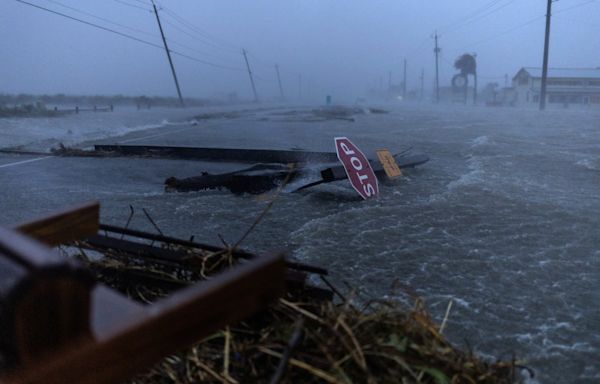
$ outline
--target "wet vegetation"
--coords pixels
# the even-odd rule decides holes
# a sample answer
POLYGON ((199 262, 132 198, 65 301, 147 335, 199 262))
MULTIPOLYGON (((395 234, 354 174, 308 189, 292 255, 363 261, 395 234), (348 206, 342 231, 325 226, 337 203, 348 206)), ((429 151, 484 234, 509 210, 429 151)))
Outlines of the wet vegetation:
MULTIPOLYGON (((223 329, 200 341, 189 349, 168 357, 145 373, 132 380, 130 384, 207 382, 214 383, 244 383, 249 382, 294 383, 519 383, 523 368, 517 361, 487 362, 471 352, 458 349, 445 339, 443 332, 447 318, 439 325, 430 318, 421 300, 406 292, 410 305, 390 300, 367 300, 353 291, 342 293, 327 281, 323 279, 337 295, 333 301, 315 297, 297 290, 290 291, 266 310, 242 322, 223 329)), ((236 264, 236 259, 228 252, 203 253, 183 248, 178 249, 189 253, 185 264, 177 268, 125 258, 117 252, 104 252, 105 257, 94 261, 83 253, 79 256, 95 273, 99 280, 116 288, 137 300, 148 304, 171 293, 172 290, 205 279, 236 264)))
POLYGON ((42 102, 37 102, 33 104, 22 104, 11 107, 4 107, 0 105, 0 118, 5 117, 54 117, 64 115, 61 112, 53 110, 48 109, 42 102))
MULTIPOLYGON (((151 96, 143 95, 136 96, 114 95, 67 95, 63 94, 47 95, 17 94, 19 95, 5 94, 0 94, 0 109, 15 108, 21 108, 16 106, 30 105, 34 107, 40 105, 79 106, 95 106, 117 105, 138 106, 143 108, 154 107, 180 107, 179 100, 174 97, 151 96)), ((237 97, 231 96, 222 100, 212 99, 186 98, 184 99, 186 106, 202 106, 217 105, 229 102, 237 102, 237 97)))

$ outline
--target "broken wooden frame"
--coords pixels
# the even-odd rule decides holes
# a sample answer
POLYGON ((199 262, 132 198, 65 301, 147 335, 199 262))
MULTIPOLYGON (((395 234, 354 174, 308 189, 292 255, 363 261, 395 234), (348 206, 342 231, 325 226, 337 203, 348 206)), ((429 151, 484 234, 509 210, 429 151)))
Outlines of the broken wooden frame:
MULTIPOLYGON (((97 235, 91 236, 77 244, 80 248, 93 250, 103 253, 110 252, 111 257, 126 262, 136 259, 147 265, 158 265, 171 269, 183 271, 195 271, 204 259, 219 254, 229 254, 233 260, 251 260, 257 258, 257 255, 237 248, 225 248, 177 238, 126 228, 110 225, 100 224, 100 230, 97 235)), ((287 269, 285 277, 287 291, 292 294, 300 294, 305 297, 310 297, 316 300, 332 300, 334 293, 330 290, 317 287, 310 284, 308 278, 310 274, 322 276, 328 275, 328 270, 319 267, 285 259, 285 264, 287 269)), ((150 273, 136 269, 128 270, 108 266, 101 268, 100 272, 105 276, 109 275, 143 285, 148 285, 158 287, 168 291, 186 286, 186 283, 179 280, 175 281, 157 274, 150 273)))
POLYGON ((103 153, 124 156, 132 156, 155 157, 179 159, 187 159, 228 162, 261 163, 280 163, 284 164, 288 163, 309 162, 337 162, 337 157, 335 153, 329 152, 320 152, 297 150, 268 150, 258 149, 224 148, 182 147, 158 146, 131 145, 94 145, 95 153, 99 154, 103 153))
MULTIPOLYGON (((282 253, 273 253, 246 260, 205 282, 188 287, 151 306, 143 306, 100 284, 95 284, 86 271, 33 238, 14 230, 0 229, 0 263, 13 273, 0 281, 0 321, 5 325, 1 348, 12 368, 2 381, 13 383, 108 383, 121 382, 157 362, 163 357, 195 342, 226 325, 244 318, 265 306, 284 292, 285 263, 282 253)), ((97 220, 98 204, 88 204, 77 209, 61 213, 18 227, 22 231, 35 236, 49 244, 95 234, 99 225, 97 220)))

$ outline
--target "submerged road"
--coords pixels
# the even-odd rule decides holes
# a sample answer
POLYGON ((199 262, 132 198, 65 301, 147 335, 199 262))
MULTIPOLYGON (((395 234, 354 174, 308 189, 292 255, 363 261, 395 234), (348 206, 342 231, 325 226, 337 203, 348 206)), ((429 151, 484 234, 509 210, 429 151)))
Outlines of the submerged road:
MULTIPOLYGON (((409 146, 432 157, 430 163, 409 172, 399 181, 381 187, 381 197, 375 201, 362 201, 345 181, 323 186, 298 194, 282 194, 267 216, 246 241, 245 247, 258 251, 287 246, 294 257, 332 269, 336 282, 348 281, 360 287, 365 296, 405 298, 397 286, 409 286, 423 297, 436 318, 441 319, 449 301, 455 302, 445 331, 459 346, 467 344, 478 353, 509 360, 513 352, 535 370, 541 383, 588 383, 600 381, 600 284, 600 241, 595 230, 600 226, 600 147, 599 112, 548 111, 472 108, 445 109, 419 106, 397 106, 388 114, 359 114, 354 122, 337 120, 303 123, 271 109, 243 114, 236 118, 203 120, 150 128, 100 140, 81 141, 82 148, 95 143, 113 144, 290 149, 333 151, 333 136, 348 136, 368 154, 383 146, 395 152, 409 146)), ((84 201, 101 200, 103 222, 122 225, 127 219, 130 204, 137 211, 131 226, 153 231, 140 209, 146 208, 164 233, 217 243, 219 234, 233 244, 255 220, 267 204, 264 197, 235 196, 225 191, 164 193, 164 178, 194 176, 205 170, 216 172, 234 169, 237 165, 190 161, 131 158, 70 158, 0 154, 0 185, 4 186, 0 223, 9 226, 47 212, 84 201)))

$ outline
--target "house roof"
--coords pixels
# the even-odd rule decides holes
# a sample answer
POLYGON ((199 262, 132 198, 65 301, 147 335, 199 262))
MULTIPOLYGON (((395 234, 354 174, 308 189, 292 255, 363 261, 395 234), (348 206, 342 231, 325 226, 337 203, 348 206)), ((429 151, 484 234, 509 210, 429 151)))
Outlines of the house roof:
MULTIPOLYGON (((592 79, 600 79, 600 67, 596 68, 548 68, 548 78, 569 78, 592 79)), ((532 77, 535 78, 542 78, 542 68, 525 67, 518 72, 525 71, 532 77)))

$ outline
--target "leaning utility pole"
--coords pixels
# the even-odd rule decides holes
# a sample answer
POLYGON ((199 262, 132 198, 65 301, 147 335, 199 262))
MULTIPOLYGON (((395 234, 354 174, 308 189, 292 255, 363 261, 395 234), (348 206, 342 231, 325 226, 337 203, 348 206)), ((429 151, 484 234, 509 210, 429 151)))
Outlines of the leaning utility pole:
POLYGON ((247 57, 247 55, 245 49, 242 50, 245 61, 250 79, 251 84, 254 96, 254 102, 258 102, 259 101, 252 74, 247 57))
POLYGON ((285 99, 282 86, 279 70, 279 66, 276 64, 275 66, 278 82, 280 93, 280 97, 282 101, 285 99))
POLYGON ((434 51, 435 55, 435 86, 436 98, 435 96, 436 103, 439 103, 439 70, 438 59, 439 53, 441 50, 438 46, 438 39, 437 30, 435 33, 435 47, 434 51))
POLYGON ((407 61, 408 60, 404 59, 403 79, 403 99, 406 99, 407 86, 406 81, 407 83, 407 61))
POLYGON ((156 6, 152 0, 152 4, 157 21, 164 45, 173 76, 177 91, 179 99, 180 105, 184 108, 184 103, 180 89, 180 88, 174 67, 168 46, 163 31, 159 16, 157 10, 156 6))
POLYGON ((545 37, 543 59, 542 79, 541 85, 540 102, 539 109, 544 111, 546 104, 546 85, 547 81, 548 61, 549 42, 550 32, 551 16, 551 12, 552 0, 547 0, 546 26, 545 29, 545 37))

